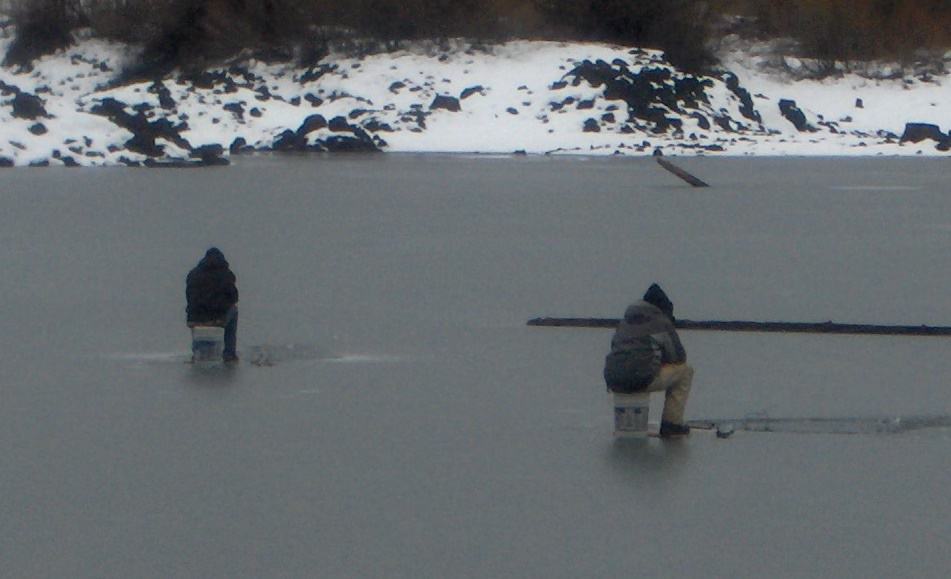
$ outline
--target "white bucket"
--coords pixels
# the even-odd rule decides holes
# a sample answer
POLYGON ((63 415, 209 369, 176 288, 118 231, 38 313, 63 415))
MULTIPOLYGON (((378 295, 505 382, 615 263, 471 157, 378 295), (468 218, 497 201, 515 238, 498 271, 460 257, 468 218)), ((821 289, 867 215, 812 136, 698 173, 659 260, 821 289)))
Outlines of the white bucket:
POLYGON ((216 326, 194 326, 192 329, 192 343, 193 361, 198 362, 221 361, 224 345, 224 328, 216 326))
POLYGON ((648 392, 627 394, 614 393, 614 436, 618 438, 646 438, 648 434, 648 423, 650 398, 648 392))

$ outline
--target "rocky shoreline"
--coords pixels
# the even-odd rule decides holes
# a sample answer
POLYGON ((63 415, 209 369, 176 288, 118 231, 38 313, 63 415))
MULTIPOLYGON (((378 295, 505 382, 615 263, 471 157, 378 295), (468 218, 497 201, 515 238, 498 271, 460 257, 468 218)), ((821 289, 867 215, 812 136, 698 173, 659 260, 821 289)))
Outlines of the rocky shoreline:
MULTIPOLYGON (((249 60, 195 75, 117 85, 127 47, 89 40, 42 60, 30 70, 0 70, 0 166, 93 166, 114 165, 164 167, 224 165, 232 155, 264 151, 348 152, 415 151, 492 153, 648 155, 659 149, 672 154, 810 154, 818 145, 833 144, 844 154, 939 155, 951 150, 951 136, 936 123, 923 121, 910 109, 904 126, 876 126, 860 89, 847 90, 831 112, 786 94, 765 94, 732 70, 705 77, 686 74, 669 65, 659 52, 613 46, 520 42, 480 51, 467 46, 383 55, 330 58, 307 70, 249 60)), ((942 91, 939 79, 919 81, 921 91, 942 91)), ((876 106, 895 107, 900 103, 879 102, 876 106)))

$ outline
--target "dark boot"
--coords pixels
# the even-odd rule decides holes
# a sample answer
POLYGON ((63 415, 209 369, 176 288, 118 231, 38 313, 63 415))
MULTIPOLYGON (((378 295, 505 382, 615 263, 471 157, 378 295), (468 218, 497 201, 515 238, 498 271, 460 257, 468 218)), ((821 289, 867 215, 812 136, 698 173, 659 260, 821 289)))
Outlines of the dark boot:
POLYGON ((688 435, 690 431, 690 427, 685 424, 677 424, 665 421, 662 420, 659 433, 661 438, 666 438, 684 436, 688 435))
POLYGON ((234 362, 238 361, 236 350, 236 337, 238 318, 238 312, 236 307, 232 306, 227 313, 224 328, 225 329, 223 359, 226 362, 234 362))

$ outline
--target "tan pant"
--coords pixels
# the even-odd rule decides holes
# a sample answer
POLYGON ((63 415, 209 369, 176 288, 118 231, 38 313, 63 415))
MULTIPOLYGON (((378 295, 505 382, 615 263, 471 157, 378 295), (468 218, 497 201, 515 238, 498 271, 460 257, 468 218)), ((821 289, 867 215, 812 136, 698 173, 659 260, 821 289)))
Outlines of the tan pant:
POLYGON ((680 364, 667 364, 663 365, 657 377, 647 388, 648 392, 666 391, 665 402, 661 420, 676 424, 683 424, 685 408, 694 375, 694 369, 685 363, 680 364))

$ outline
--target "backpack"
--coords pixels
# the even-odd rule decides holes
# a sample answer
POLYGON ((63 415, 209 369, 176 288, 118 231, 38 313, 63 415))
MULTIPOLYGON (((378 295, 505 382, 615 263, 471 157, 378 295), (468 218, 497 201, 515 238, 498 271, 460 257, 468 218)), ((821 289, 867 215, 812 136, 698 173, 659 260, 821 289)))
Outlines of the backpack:
POLYGON ((622 393, 642 392, 656 378, 660 371, 662 355, 660 345, 652 336, 644 336, 615 348, 606 356, 603 374, 608 390, 613 392, 622 393))

